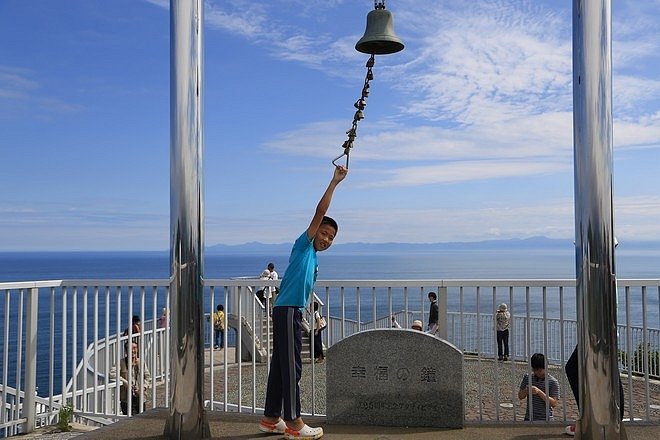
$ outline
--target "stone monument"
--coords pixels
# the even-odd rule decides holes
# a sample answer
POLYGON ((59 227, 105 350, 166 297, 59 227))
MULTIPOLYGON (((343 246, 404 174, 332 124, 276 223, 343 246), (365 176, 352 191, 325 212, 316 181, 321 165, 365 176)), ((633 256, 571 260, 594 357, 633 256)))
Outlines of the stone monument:
POLYGON ((444 340, 417 330, 403 329, 375 329, 355 334, 330 347, 327 353, 326 413, 328 424, 344 424, 388 426, 462 428, 464 421, 463 355, 456 347, 444 340))

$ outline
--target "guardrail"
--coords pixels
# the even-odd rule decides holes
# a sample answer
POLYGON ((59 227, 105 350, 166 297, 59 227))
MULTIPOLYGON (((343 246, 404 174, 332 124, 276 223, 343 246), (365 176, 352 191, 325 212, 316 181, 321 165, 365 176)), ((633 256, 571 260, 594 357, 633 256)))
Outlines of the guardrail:
MULTIPOLYGON (((58 280, 0 284, 0 300, 2 365, 0 373, 0 435, 11 436, 57 420, 60 406, 72 404, 76 420, 92 423, 110 423, 122 417, 116 381, 109 379, 109 370, 121 360, 125 342, 137 339, 141 358, 151 373, 150 393, 138 396, 148 407, 169 406, 169 325, 154 326, 163 308, 169 309, 168 280, 58 280), (139 315, 143 324, 140 333, 134 335, 129 324, 133 315, 139 315)), ((323 315, 329 318, 323 337, 325 348, 363 329, 390 327, 392 313, 403 326, 408 328, 414 319, 428 320, 428 291, 438 292, 443 336, 474 359, 480 369, 499 368, 495 358, 495 325, 492 314, 500 302, 506 302, 512 315, 511 342, 512 357, 524 368, 531 352, 542 351, 559 371, 576 344, 574 280, 337 280, 316 282, 315 300, 321 304, 323 315)), ((271 324, 267 306, 256 299, 254 292, 266 285, 278 285, 278 281, 242 279, 234 280, 205 280, 204 312, 209 318, 216 304, 224 304, 226 314, 246 324, 226 328, 226 350, 213 350, 211 319, 203 321, 207 373, 205 395, 209 409, 261 412, 269 363, 256 361, 257 348, 266 350, 269 359, 271 324)), ((660 345, 660 280, 621 280, 619 284, 619 341, 628 415, 650 423, 658 423, 656 383, 660 345)), ((313 397, 325 387, 316 377, 325 371, 312 362, 304 375, 309 375, 312 397, 303 396, 303 412, 310 414, 325 414, 324 401, 313 397)), ((515 392, 519 379, 513 369, 496 400, 515 392)), ((480 407, 477 414, 466 412, 466 422, 483 421, 487 411, 480 407)), ((496 409, 495 421, 516 421, 516 419, 496 409)), ((571 399, 566 383, 562 381, 563 400, 571 399)), ((564 406, 563 420, 570 420, 572 413, 564 406)), ((479 387, 477 399, 487 392, 479 387)))

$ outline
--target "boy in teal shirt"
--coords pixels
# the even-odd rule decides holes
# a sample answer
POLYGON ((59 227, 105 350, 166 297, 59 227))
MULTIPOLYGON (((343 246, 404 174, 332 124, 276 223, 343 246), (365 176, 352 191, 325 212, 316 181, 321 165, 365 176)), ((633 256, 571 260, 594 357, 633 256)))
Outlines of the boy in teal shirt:
POLYGON ((323 436, 322 428, 312 428, 305 424, 301 417, 300 392, 299 386, 302 370, 301 350, 302 346, 302 310, 307 304, 316 280, 317 270, 317 252, 326 250, 331 246, 338 229, 337 223, 331 218, 325 215, 330 205, 335 188, 347 175, 347 169, 342 166, 336 166, 332 179, 317 206, 314 216, 305 232, 298 237, 293 246, 289 260, 289 264, 280 285, 280 290, 273 307, 273 352, 271 360, 264 411, 264 416, 258 428, 263 432, 272 433, 283 433, 286 439, 317 439, 323 436))

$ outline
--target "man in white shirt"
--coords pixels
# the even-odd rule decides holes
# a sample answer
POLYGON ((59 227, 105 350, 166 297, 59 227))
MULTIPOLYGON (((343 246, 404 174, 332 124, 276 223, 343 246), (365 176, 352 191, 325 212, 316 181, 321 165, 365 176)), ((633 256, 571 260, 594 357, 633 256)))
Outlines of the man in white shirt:
MULTIPOLYGON (((260 275, 259 279, 266 280, 278 280, 278 274, 275 270, 275 266, 274 263, 270 262, 265 270, 260 275)), ((277 288, 274 286, 267 286, 263 288, 264 299, 268 297, 269 312, 272 312, 272 305, 275 299, 275 296, 277 292, 277 288)))

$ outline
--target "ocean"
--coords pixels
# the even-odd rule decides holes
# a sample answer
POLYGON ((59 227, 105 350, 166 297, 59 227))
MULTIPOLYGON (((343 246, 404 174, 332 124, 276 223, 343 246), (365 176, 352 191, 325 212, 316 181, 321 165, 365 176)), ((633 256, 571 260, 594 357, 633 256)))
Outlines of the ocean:
MULTIPOLYGON (((463 251, 454 250, 438 252, 410 253, 338 254, 330 250, 319 255, 319 279, 450 279, 465 278, 469 279, 516 278, 575 278, 575 255, 570 250, 544 249, 483 249, 471 249, 463 251)), ((165 252, 32 252, 26 253, 0 252, 0 281, 26 281, 64 279, 149 279, 169 277, 169 254, 165 252)), ((289 255, 248 255, 208 254, 204 262, 204 278, 211 279, 258 276, 269 262, 273 262, 280 276, 284 275, 289 255)), ((616 270, 618 278, 660 278, 660 250, 621 250, 616 252, 616 270)))
MULTIPOLYGON (((471 249, 436 252, 351 254, 327 252, 319 255, 319 280, 345 279, 351 280, 508 279, 570 279, 575 277, 575 256, 571 250, 545 249, 471 249)), ((165 252, 46 252, 12 253, 0 253, 0 281, 15 281, 107 279, 164 279, 169 277, 169 254, 165 252)), ((223 279, 235 277, 257 277, 269 262, 273 262, 281 278, 286 270, 288 255, 264 255, 256 253, 247 255, 207 254, 204 264, 204 278, 209 279, 223 279)), ((616 267, 619 278, 660 278, 660 250, 617 250, 616 267)), ((658 320, 658 292, 648 296, 654 327, 658 320)), ((45 299, 39 302, 39 318, 47 321, 50 314, 49 301, 45 299)), ((355 314, 355 298, 347 298, 344 305, 347 318, 355 314)), ((38 356, 47 360, 48 340, 39 338, 38 356)), ((486 291, 482 297, 482 312, 492 307, 492 294, 486 291)), ((567 296, 564 307, 568 315, 575 314, 575 299, 567 296)), ((0 298, 0 329, 5 327, 5 295, 0 298)), ((415 298, 409 305, 414 310, 427 306, 423 298, 415 298)), ((542 299, 535 296, 532 300, 532 312, 537 313, 542 307, 542 299)), ((341 304, 336 303, 327 311, 333 316, 339 316, 341 304)), ((41 389, 47 389, 47 376, 40 374, 37 380, 41 389)), ((458 298, 448 298, 449 310, 458 310, 458 298)), ((386 301, 380 301, 378 313, 387 314, 386 301)), ((474 298, 466 297, 466 308, 474 307, 474 298)), ((10 363, 15 362, 15 354, 10 340, 10 363)), ((404 307, 399 297, 393 306, 399 310, 404 307)), ((553 314, 558 304, 548 304, 548 311, 553 314)), ((147 308, 145 319, 152 319, 150 304, 147 308)), ((115 329, 115 317, 112 311, 110 327, 115 329)), ((55 316, 61 315, 61 306, 56 305, 55 316)), ((56 343, 56 356, 61 353, 60 344, 56 343)), ((126 310, 126 294, 123 298, 122 310, 126 310)), ((60 389, 58 376, 55 383, 55 390, 60 389)), ((139 311, 136 297, 134 312, 139 311)), ((165 304, 158 304, 158 311, 165 304)))

